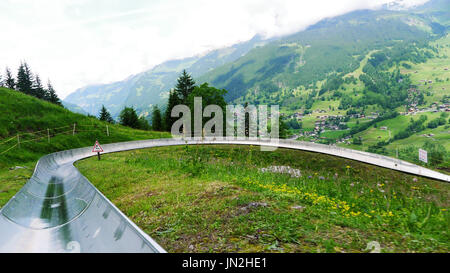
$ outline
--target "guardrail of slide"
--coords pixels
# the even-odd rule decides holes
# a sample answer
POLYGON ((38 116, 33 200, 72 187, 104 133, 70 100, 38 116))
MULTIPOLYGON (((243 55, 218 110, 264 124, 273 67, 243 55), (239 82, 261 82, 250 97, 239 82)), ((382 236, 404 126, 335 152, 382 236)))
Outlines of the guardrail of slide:
MULTIPOLYGON (((19 133, 4 139, 0 139, 0 156, 9 153, 14 153, 16 149, 28 148, 32 146, 25 146, 22 144, 34 145, 31 143, 40 142, 46 142, 51 143, 53 138, 63 135, 71 135, 75 138, 84 133, 91 133, 95 132, 99 135, 109 135, 124 129, 113 125, 83 124, 76 124, 72 124, 53 128, 49 128, 37 131, 19 133)), ((384 155, 399 159, 430 168, 450 170, 450 159, 448 153, 443 155, 442 157, 435 156, 433 153, 429 153, 428 163, 421 162, 419 159, 419 147, 411 146, 412 150, 407 147, 398 149, 386 149, 384 155)), ((335 145, 328 145, 333 147, 335 145)))

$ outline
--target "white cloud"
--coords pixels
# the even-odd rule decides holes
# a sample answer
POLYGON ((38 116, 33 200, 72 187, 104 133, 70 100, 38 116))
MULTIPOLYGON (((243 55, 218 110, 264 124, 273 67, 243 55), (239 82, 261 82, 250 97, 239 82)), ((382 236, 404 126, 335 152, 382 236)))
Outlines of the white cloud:
MULTIPOLYGON (((267 37, 283 35, 298 31, 319 20, 357 9, 374 8, 393 0, 316 0, 312 1, 284 0, 229 0, 225 1, 207 0, 160 0, 156 1, 136 0, 132 1, 122 0, 1 0, 0 6, 2 33, 0 37, 0 70, 7 66, 15 71, 21 60, 26 60, 34 71, 39 72, 42 79, 50 77, 60 96, 64 97, 77 88, 90 84, 117 81, 150 68, 168 59, 188 57, 210 49, 226 46, 241 41, 248 40, 256 34, 262 34, 267 37)), ((404 0, 406 5, 423 3, 427 0, 404 0)))

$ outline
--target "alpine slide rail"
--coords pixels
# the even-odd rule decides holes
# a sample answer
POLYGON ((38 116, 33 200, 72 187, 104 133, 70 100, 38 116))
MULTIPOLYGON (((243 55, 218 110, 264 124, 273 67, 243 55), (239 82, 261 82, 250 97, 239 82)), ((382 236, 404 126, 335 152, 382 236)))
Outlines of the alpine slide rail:
MULTIPOLYGON (((0 252, 152 252, 163 253, 166 251, 131 221, 78 171, 74 166, 74 162, 88 157, 95 156, 90 147, 86 147, 53 153, 42 157, 38 162, 32 176, 22 189, 0 210, 0 252)), ((375 154, 332 146, 289 140, 280 140, 273 142, 261 140, 226 140, 206 139, 200 140, 168 139, 155 139, 117 143, 103 145, 104 153, 108 153, 162 146, 206 144, 223 144, 269 146, 316 152, 359 161, 407 173, 443 181, 450 182, 450 176, 401 160, 375 154)))

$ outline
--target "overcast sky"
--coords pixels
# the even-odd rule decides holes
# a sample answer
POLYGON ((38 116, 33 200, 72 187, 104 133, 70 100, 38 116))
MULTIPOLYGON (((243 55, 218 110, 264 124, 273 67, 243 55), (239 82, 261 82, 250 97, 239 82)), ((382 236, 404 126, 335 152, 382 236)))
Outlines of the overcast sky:
MULTIPOLYGON (((3 75, 5 67, 9 66, 15 75, 21 60, 26 60, 33 71, 39 73, 43 82, 50 78, 59 96, 63 98, 76 89, 90 84, 114 82, 148 69, 166 60, 187 57, 250 39, 257 34, 272 37, 291 33, 301 30, 323 18, 338 15, 353 10, 367 8, 376 8, 389 0, 236 0, 57 0, 0 0, 0 71, 3 75)), ((427 0, 404 0, 406 5, 423 3, 427 0)))

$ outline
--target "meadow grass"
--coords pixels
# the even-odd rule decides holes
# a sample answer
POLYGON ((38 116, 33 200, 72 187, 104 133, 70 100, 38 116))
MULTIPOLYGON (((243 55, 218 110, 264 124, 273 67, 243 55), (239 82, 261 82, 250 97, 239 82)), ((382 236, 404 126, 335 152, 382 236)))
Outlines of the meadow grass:
POLYGON ((205 146, 184 146, 155 148, 103 155, 101 162, 94 158, 79 161, 75 164, 83 174, 122 211, 169 252, 367 252, 366 247, 370 241, 380 242, 382 252, 449 252, 448 226, 449 220, 448 206, 449 184, 406 174, 354 161, 316 153, 284 149, 279 149, 274 152, 261 152, 258 147, 248 146, 209 145, 205 146), (302 175, 299 179, 286 174, 260 172, 260 168, 274 165, 287 165, 301 170, 302 175))

